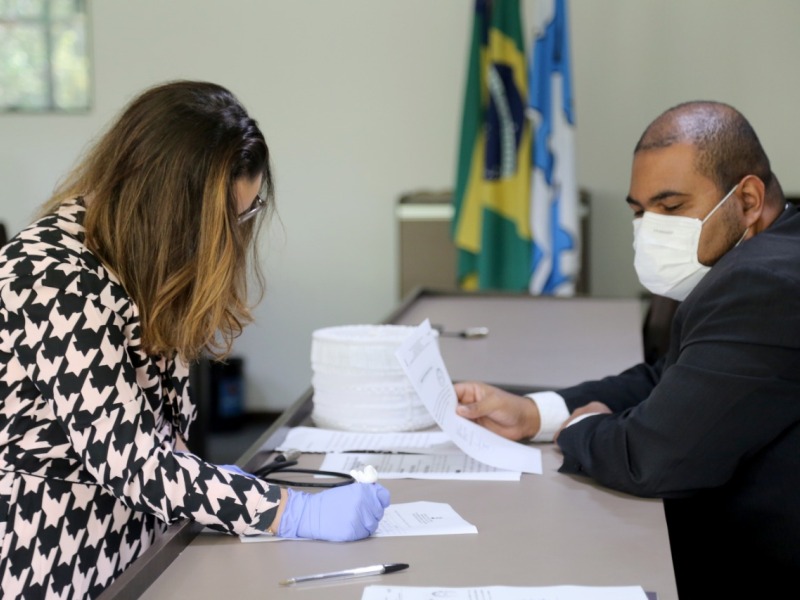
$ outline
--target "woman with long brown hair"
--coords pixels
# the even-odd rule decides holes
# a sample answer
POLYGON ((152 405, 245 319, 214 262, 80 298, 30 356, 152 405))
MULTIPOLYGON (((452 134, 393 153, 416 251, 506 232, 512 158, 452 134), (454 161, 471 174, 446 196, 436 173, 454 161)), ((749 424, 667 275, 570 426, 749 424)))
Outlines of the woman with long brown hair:
POLYGON ((353 484, 312 495, 281 488, 181 451, 196 410, 188 394, 188 364, 205 353, 222 358, 251 317, 248 302, 248 267, 252 267, 259 295, 264 288, 255 254, 257 231, 273 205, 273 185, 268 148, 256 122, 226 88, 208 82, 178 81, 153 87, 134 99, 55 191, 38 220, 14 237, 0 252, 0 588, 4 597, 95 597, 153 542, 155 535, 173 521, 189 518, 229 534, 273 533, 282 536, 348 541, 372 534, 389 502, 389 492, 378 484, 353 484))

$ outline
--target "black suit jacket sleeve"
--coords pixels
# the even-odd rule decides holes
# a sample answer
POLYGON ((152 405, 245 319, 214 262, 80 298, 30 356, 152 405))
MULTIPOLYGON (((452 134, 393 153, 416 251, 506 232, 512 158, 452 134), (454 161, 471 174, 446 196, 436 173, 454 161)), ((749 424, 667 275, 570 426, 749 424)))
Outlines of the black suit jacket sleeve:
POLYGON ((665 360, 661 358, 653 365, 642 363, 631 368, 616 376, 609 377, 596 381, 590 381, 558 392, 564 399, 570 412, 592 400, 599 401, 607 405, 614 412, 619 412, 636 405, 649 395, 659 381, 665 360))
POLYGON ((719 486, 730 480, 736 468, 800 420, 800 369, 797 362, 800 341, 796 335, 800 313, 800 281, 772 270, 768 261, 728 260, 725 256, 677 311, 672 333, 673 343, 656 383, 657 372, 638 367, 619 376, 562 391, 571 408, 598 399, 619 412, 589 417, 563 430, 557 441, 565 456, 561 472, 586 474, 609 487, 641 496, 682 497, 697 490, 719 486), (652 384, 647 394, 648 377, 652 384))

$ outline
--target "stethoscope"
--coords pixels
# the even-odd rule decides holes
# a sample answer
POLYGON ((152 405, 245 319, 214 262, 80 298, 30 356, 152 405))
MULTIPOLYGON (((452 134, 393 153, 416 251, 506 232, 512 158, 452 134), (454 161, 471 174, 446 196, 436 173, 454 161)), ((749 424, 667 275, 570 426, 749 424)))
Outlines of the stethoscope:
POLYGON ((293 468, 298 462, 293 456, 299 456, 300 452, 296 451, 289 451, 278 454, 273 460, 252 472, 253 475, 268 483, 286 486, 300 487, 334 488, 355 483, 355 478, 350 474, 338 472, 313 469, 293 468), (288 473, 305 474, 333 478, 335 481, 305 481, 299 480, 295 481, 271 477, 275 472, 282 473, 288 473))

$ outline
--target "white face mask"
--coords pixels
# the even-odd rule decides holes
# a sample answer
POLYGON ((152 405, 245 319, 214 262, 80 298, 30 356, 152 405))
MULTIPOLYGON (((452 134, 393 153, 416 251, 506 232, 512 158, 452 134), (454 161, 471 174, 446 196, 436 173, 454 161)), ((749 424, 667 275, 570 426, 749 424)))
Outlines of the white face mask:
POLYGON ((642 217, 633 220, 634 231, 635 269, 642 285, 654 294, 683 301, 711 268, 698 262, 698 248, 703 224, 727 201, 738 185, 736 185, 723 198, 704 219, 657 214, 652 212, 645 212, 642 217))

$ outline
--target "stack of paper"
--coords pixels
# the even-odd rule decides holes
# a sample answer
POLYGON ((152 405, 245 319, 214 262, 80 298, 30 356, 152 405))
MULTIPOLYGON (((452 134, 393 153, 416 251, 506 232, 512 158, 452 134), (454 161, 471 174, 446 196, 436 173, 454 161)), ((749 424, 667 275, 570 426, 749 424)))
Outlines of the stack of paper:
POLYGON ((611 587, 572 586, 524 587, 493 586, 481 587, 444 588, 428 587, 378 586, 372 585, 364 589, 361 600, 428 600, 432 598, 447 598, 451 600, 474 600, 478 598, 482 600, 548 600, 648 600, 648 596, 640 586, 611 587))

